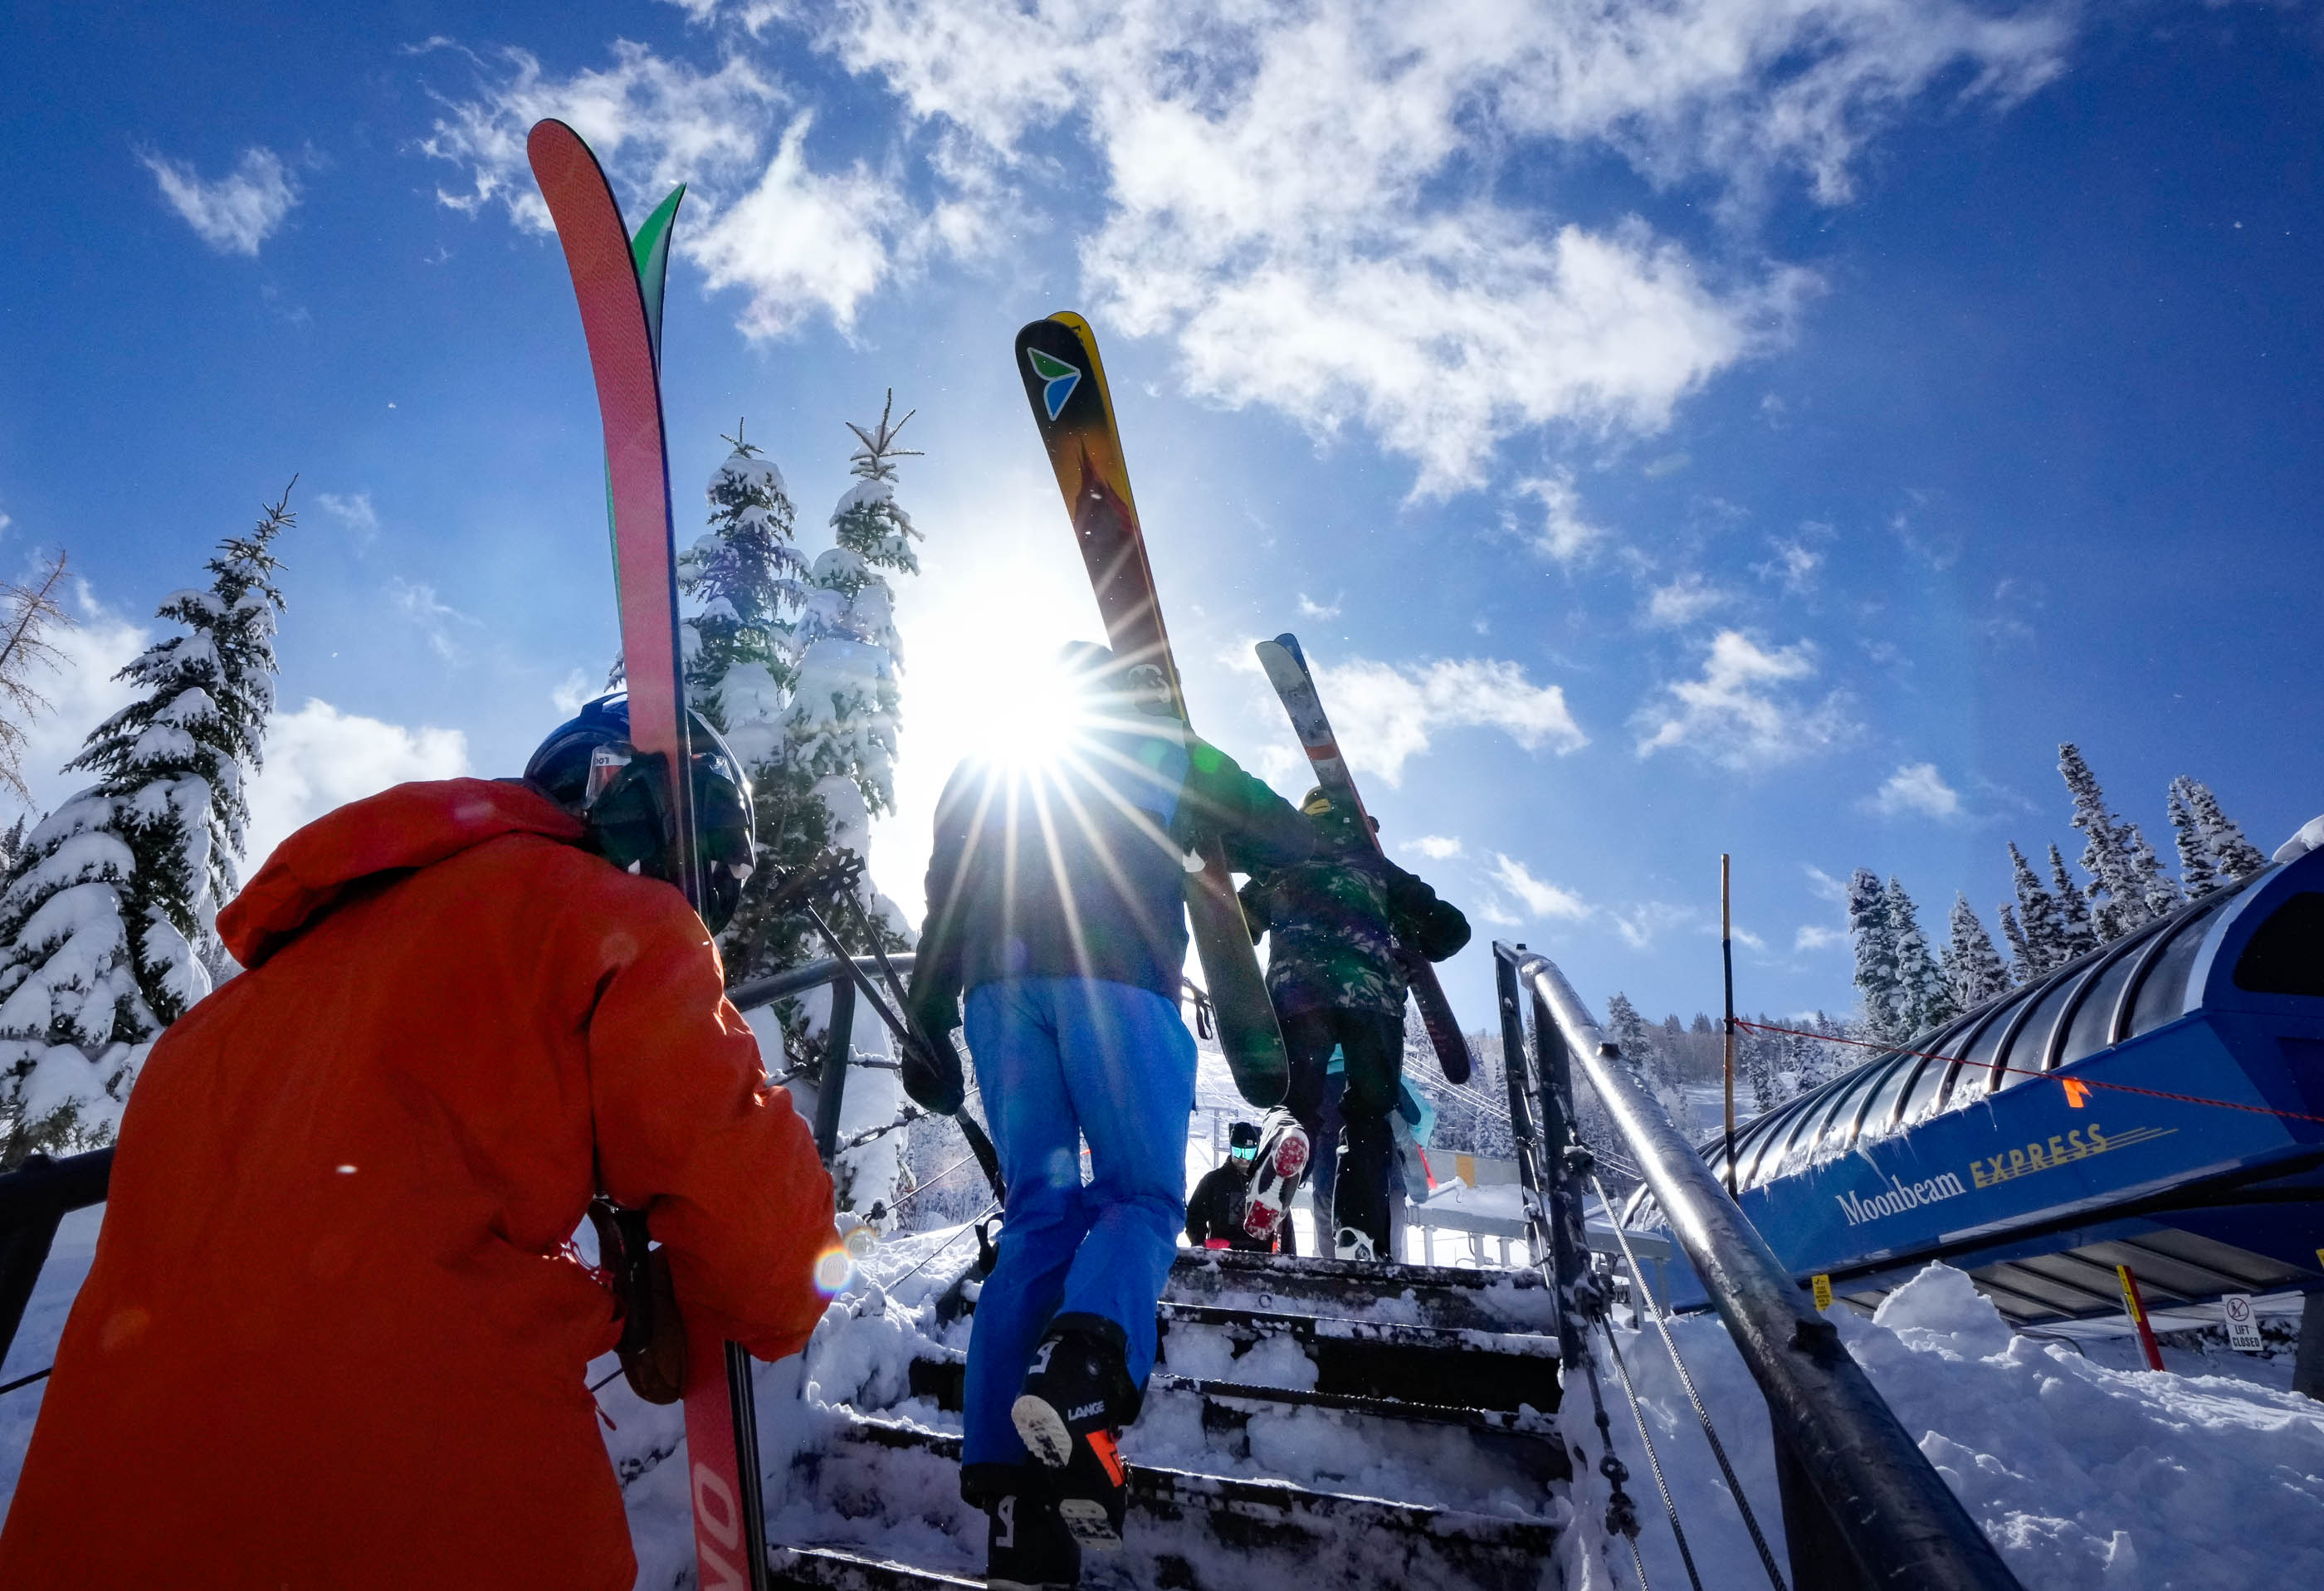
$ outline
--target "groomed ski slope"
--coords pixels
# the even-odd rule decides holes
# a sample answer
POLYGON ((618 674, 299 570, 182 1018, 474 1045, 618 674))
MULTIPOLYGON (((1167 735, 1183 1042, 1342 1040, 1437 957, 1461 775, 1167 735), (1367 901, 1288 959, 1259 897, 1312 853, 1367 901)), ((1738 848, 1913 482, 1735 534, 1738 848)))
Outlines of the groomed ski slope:
MULTIPOLYGON (((2049 1591, 2309 1586, 2324 1584, 2324 1406, 2282 1389, 2284 1362, 2165 1348, 2168 1373, 2113 1368, 2125 1354, 2014 1335, 1961 1274, 1934 1265, 1888 1300, 1874 1320, 1834 1311, 1844 1340, 2029 1586, 2049 1591)), ((835 1424, 829 1402, 893 1398, 918 1342, 965 1347, 968 1321, 935 1326, 935 1300, 974 1255, 974 1237, 949 1228, 892 1240, 844 1287, 806 1357, 808 1399, 788 1407, 799 1366, 761 1366, 760 1391, 770 1458, 835 1424)), ((1518 1477, 1474 1473, 1475 1459, 1427 1446, 1358 1448, 1308 1410, 1256 1415, 1248 1459, 1223 1460, 1205 1449, 1197 1422, 1157 1419, 1133 1430, 1124 1447, 1132 1458, 1226 1473, 1285 1475, 1382 1496, 1453 1503, 1484 1513, 1537 1511, 1518 1477)), ((870 1516, 863 1500, 805 1500, 770 1486, 770 1525, 777 1539, 857 1540, 913 1561, 976 1568, 959 1555, 982 1529, 959 1502, 951 1467, 900 1454, 870 1516)), ((1729 1499, 1652 1327, 1619 1336, 1699 1565, 1718 1566, 1713 1584, 1761 1584, 1740 1519, 1729 1499)), ((624 1475, 643 1591, 674 1587, 692 1564, 681 1466, 659 1461, 678 1439, 680 1411, 640 1405, 617 1378, 599 1397, 618 1428, 605 1438, 624 1475)), ((1674 1332, 1763 1525, 1782 1547, 1764 1404, 1715 1319, 1677 1321, 1674 1332)), ((45 1366, 94 1247, 98 1211, 69 1217, 0 1381, 45 1366)), ((1602 1375, 1619 1454, 1630 1467, 1649 1572, 1657 1586, 1686 1584, 1628 1411, 1610 1371, 1602 1375)), ((37 1385, 0 1397, 0 1498, 12 1491, 42 1394, 37 1385)), ((1591 1456, 1573 1503, 1585 1521, 1603 1513, 1587 1391, 1575 1384, 1562 1416, 1567 1437, 1591 1456)), ((1305 1359, 1273 1344, 1280 1364, 1239 1363, 1239 1379, 1296 1385, 1314 1374, 1305 1359)), ((1171 1340, 1188 1372, 1228 1346, 1181 1332, 1171 1340)), ((943 1430, 958 1424, 927 1401, 905 1401, 889 1413, 943 1430)), ((1578 1585, 1603 1586, 1603 1568, 1574 1558, 1578 1585)), ((1207 1146, 1196 1145, 1189 1162, 1209 1164, 1207 1146)), ((1620 1553, 1620 1585, 1635 1578, 1620 1553)))

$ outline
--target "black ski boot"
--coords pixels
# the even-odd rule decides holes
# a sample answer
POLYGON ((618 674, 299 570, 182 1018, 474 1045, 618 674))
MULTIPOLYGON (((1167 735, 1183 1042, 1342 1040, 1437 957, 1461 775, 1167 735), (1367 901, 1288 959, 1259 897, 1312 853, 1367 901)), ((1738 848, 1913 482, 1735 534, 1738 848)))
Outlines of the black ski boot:
POLYGON ((1058 1316, 1036 1352, 1021 1393, 1012 1407, 1012 1421, 1034 1457, 1054 1472, 1059 1493, 1057 1507, 1065 1525, 1084 1547, 1118 1548, 1126 1511, 1126 1472, 1118 1453, 1119 1430, 1135 1418, 1141 1400, 1126 1370, 1126 1337, 1119 1325, 1093 1314, 1058 1316))
POLYGON ((1082 1549, 1058 1513, 1056 1479, 1053 1473, 1039 1464, 1008 1465, 986 1464, 964 1467, 962 1476, 963 1498, 983 1509, 989 1517, 987 1591, 1074 1591, 1079 1582, 1082 1549))

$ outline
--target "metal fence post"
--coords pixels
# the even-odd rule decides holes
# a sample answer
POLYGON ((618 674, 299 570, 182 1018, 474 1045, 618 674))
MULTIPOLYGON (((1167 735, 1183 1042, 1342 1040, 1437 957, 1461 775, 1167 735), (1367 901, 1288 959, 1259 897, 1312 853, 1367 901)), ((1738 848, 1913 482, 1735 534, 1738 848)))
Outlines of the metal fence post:
POLYGON ((1568 1150, 1576 1143, 1570 1051, 1551 1012, 1536 993, 1533 1001, 1536 1096, 1539 1102, 1539 1132, 1545 1173, 1545 1199, 1554 1274, 1560 1304, 1561 1347, 1570 1364, 1587 1355, 1583 1325, 1593 1311, 1582 1294, 1589 1283, 1589 1255, 1582 1211, 1582 1184, 1568 1165, 1568 1150))
POLYGON ((1539 1141, 1527 1088, 1528 1067, 1522 1010, 1513 966, 1508 959, 1497 953, 1495 963, 1496 986, 1500 1019, 1506 1089, 1510 1119, 1513 1149, 1537 1264, 1548 1257, 1552 1246, 1547 1227, 1547 1214, 1535 1156, 1539 1141))

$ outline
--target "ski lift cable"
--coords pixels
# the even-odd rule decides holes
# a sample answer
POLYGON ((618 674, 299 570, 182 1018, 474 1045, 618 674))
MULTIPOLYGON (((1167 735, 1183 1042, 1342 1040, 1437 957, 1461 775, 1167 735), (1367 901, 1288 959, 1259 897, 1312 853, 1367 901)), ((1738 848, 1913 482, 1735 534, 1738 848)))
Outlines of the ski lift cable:
POLYGON ((1635 1422, 1647 1462, 1661 1497, 1683 1562, 1693 1591, 1702 1591, 1702 1585, 1696 1568, 1674 1499, 1653 1444, 1638 1398, 1616 1340, 1609 1313, 1600 1312, 1598 1322, 1604 1334, 1635 1422))
MULTIPOLYGON (((1668 1317, 1659 1300, 1655 1299, 1619 1222, 1611 1222, 1611 1228, 1620 1247, 1633 1283, 1646 1301, 1648 1313, 1658 1329, 1680 1381, 1702 1427, 1707 1442, 1739 1511, 1775 1591, 1788 1591, 1785 1583, 1747 1496, 1716 1433, 1712 1421, 1684 1364, 1668 1324, 1668 1317)), ((1610 1210, 1611 1206, 1601 1181, 1593 1172, 1589 1178, 1602 1204, 1610 1210)))
POLYGON ((1001 1205, 997 1200, 987 1205, 985 1209, 965 1224, 949 1238, 936 1247, 919 1262, 884 1285, 891 1292, 895 1285, 917 1274, 955 1243, 961 1236, 975 1229, 979 1224, 1000 1210, 1001 1205))

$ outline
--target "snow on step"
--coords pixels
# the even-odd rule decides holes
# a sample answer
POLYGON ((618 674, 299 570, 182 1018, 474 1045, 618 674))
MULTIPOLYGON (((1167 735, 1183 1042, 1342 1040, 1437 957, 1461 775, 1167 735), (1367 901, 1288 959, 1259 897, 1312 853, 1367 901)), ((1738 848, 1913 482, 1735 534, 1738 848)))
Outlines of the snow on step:
MULTIPOLYGON (((1164 1311, 1167 1338, 1142 1416, 1122 1439, 1132 1478, 1130 1543, 1120 1556, 1090 1560, 1084 1583, 1241 1591, 1263 1565, 1319 1591, 1395 1583, 1445 1591, 1536 1586, 1568 1517, 1569 1458, 1555 1431, 1555 1347, 1542 1334, 1552 1311, 1540 1285, 1464 1272, 1205 1254, 1181 1261, 1164 1311), (1474 1385, 1459 1368, 1469 1362, 1499 1376, 1494 1397, 1447 1402, 1474 1385)), ((977 1284, 960 1281, 974 1247, 942 1254, 935 1233, 885 1249, 835 1303, 805 1356, 804 1436, 788 1479, 770 1502, 770 1538, 833 1550, 785 1570, 797 1585, 920 1586, 982 1569, 985 1521, 957 1498, 959 1381, 977 1284)))

